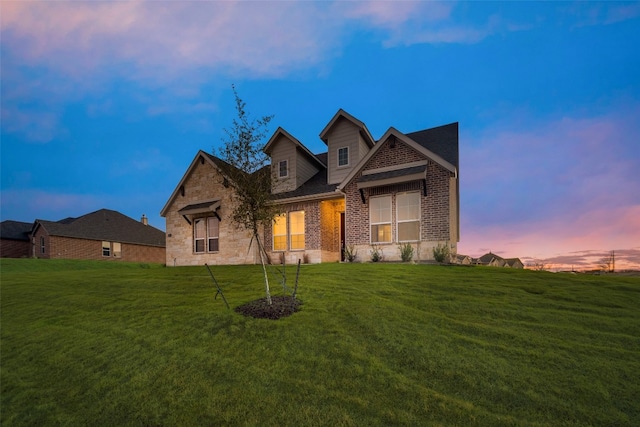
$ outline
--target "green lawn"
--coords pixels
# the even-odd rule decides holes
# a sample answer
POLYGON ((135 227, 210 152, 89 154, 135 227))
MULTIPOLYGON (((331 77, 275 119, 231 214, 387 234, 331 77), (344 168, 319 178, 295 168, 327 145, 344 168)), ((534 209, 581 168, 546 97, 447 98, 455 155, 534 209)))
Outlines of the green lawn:
MULTIPOLYGON (((587 276, 479 267, 475 268, 396 264, 327 264, 302 267, 298 296, 303 302, 302 311, 276 321, 247 318, 226 309, 204 267, 166 268, 158 266, 101 262, 2 259, 1 270, 0 425, 130 425, 135 426, 286 425, 411 425, 640 426, 640 279, 632 277, 587 276)), ((262 296, 261 268, 255 266, 215 267, 214 271, 232 308, 262 296)), ((272 275, 273 294, 282 293, 282 288, 272 275)), ((293 265, 288 271, 290 286, 296 274, 293 265)))

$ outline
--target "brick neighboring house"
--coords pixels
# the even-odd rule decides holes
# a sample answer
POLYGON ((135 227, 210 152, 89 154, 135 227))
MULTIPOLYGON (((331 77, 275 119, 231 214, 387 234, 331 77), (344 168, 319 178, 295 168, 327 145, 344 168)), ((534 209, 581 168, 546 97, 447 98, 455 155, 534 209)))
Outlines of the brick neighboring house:
MULTIPOLYGON (((358 261, 368 261, 373 244, 381 249, 385 261, 400 260, 399 243, 408 243, 414 246, 416 260, 433 259, 432 249, 439 244, 447 244, 452 253, 456 253, 459 233, 458 122, 407 134, 391 128, 377 141, 373 139, 365 124, 343 110, 339 110, 320 133, 320 138, 327 146, 327 152, 315 155, 298 140, 282 128, 278 128, 263 149, 271 158, 273 202, 281 212, 264 230, 264 243, 271 261, 279 261, 284 258, 290 264, 300 259, 309 263, 334 262, 343 259, 344 247, 354 247, 358 261)), ((167 223, 167 265, 230 264, 256 263, 256 254, 248 251, 250 236, 243 231, 238 231, 228 218, 233 202, 231 190, 225 186, 221 160, 200 150, 161 212, 167 223)))
POLYGON ((38 258, 82 259, 161 263, 165 263, 165 233, 149 225, 145 216, 139 222, 114 210, 102 209, 77 218, 68 218, 56 222, 37 219, 34 223, 31 231, 32 241, 32 256, 38 258))
POLYGON ((0 223, 0 257, 11 258, 25 258, 31 256, 30 249, 31 247, 29 234, 32 227, 32 223, 9 220, 5 220, 0 223))

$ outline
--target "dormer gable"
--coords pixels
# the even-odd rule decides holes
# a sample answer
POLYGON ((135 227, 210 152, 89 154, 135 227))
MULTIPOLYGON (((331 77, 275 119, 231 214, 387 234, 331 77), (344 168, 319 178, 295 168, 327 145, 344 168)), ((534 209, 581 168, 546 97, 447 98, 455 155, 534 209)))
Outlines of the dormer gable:
POLYGON ((353 169, 368 152, 374 146, 375 142, 369 131, 364 123, 340 108, 320 134, 320 138, 328 145, 328 156, 327 160, 328 174, 328 184, 333 184, 340 183, 353 169))
POLYGON ((265 146, 263 150, 271 159, 272 177, 272 193, 276 194, 295 190, 307 181, 322 169, 327 167, 298 140, 280 126, 274 133, 265 146))

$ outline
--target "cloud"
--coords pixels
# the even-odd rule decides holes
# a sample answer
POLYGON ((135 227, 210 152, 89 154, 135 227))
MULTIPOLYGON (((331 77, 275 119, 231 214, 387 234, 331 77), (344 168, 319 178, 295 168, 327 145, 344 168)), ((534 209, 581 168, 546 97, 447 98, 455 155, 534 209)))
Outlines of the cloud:
POLYGON ((7 190, 3 190, 1 195, 2 205, 2 215, 3 219, 7 218, 15 220, 30 222, 36 219, 57 220, 70 216, 77 216, 97 210, 103 207, 107 198, 94 195, 89 195, 59 192, 50 192, 41 190, 29 189, 11 189, 7 190))
POLYGON ((578 248, 591 248, 602 251, 633 248, 640 239, 640 193, 631 189, 640 188, 640 154, 636 149, 635 137, 640 131, 640 125, 635 118, 640 114, 640 104, 617 105, 609 114, 587 117, 562 117, 546 122, 523 119, 518 121, 517 129, 505 127, 504 123, 489 126, 479 133, 462 135, 463 147, 461 154, 462 233, 460 251, 477 256, 488 250, 506 255, 543 259, 564 256, 578 248))

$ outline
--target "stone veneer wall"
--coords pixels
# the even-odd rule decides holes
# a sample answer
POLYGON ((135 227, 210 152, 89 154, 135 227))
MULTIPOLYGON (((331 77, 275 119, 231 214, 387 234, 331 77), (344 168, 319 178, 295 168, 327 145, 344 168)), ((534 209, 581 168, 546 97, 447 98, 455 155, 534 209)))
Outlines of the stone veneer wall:
MULTIPOLYGON (((198 162, 184 182, 184 196, 180 192, 169 207, 166 217, 167 246, 166 255, 166 262, 167 266, 193 265, 253 264, 260 262, 253 247, 250 251, 251 234, 245 230, 237 228, 230 217, 233 204, 232 195, 232 190, 223 186, 221 176, 217 169, 206 161, 198 162), (178 211, 188 205, 214 199, 221 199, 221 206, 218 212, 221 218, 219 225, 219 251, 212 253, 195 253, 193 245, 193 226, 186 221, 178 211)), ((211 214, 201 216, 212 216, 211 214)))

